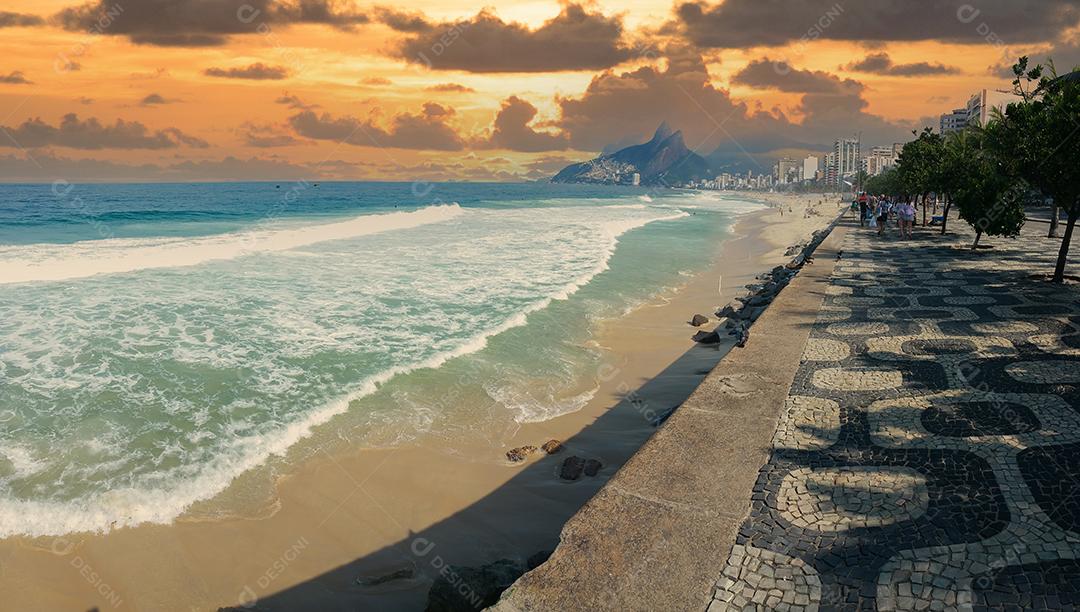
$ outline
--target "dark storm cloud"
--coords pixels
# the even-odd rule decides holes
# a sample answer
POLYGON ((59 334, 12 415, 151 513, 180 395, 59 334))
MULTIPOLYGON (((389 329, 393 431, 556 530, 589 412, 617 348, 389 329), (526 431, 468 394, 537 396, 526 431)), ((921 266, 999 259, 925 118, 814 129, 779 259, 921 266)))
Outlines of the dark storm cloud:
POLYGON ((1047 40, 1075 26, 1080 20, 1080 8, 1074 0, 973 0, 966 2, 951 0, 930 0, 919 2, 888 0, 865 0, 854 4, 834 0, 810 0, 799 2, 780 0, 726 0, 718 4, 699 1, 681 3, 676 8, 677 18, 689 40, 701 47, 728 48, 783 45, 793 41, 823 39, 863 41, 943 40, 952 42, 985 43, 992 37, 1010 44, 1047 40))
POLYGON ((724 147, 737 151, 759 152, 794 147, 828 147, 836 137, 862 130, 866 142, 892 142, 907 135, 913 126, 902 122, 892 122, 866 112, 867 103, 862 97, 862 86, 853 81, 841 81, 831 90, 820 85, 824 80, 814 79, 816 93, 804 93, 798 108, 804 119, 797 124, 779 111, 756 110, 746 103, 733 101, 728 92, 713 85, 701 57, 691 49, 668 49, 668 67, 647 66, 623 73, 608 71, 594 77, 584 93, 576 97, 559 98, 560 116, 556 123, 567 134, 574 149, 585 151, 608 150, 645 141, 660 122, 666 120, 671 126, 684 132, 688 146, 704 153, 724 147))
POLYGON ((561 13, 534 30, 523 24, 505 21, 486 9, 470 19, 454 22, 433 22, 420 15, 380 8, 377 15, 378 20, 396 30, 410 35, 392 51, 395 56, 436 70, 461 70, 479 73, 508 72, 538 72, 599 69, 611 67, 631 58, 634 52, 624 43, 621 19, 590 11, 581 4, 565 4, 561 13))
POLYGON ((343 29, 368 22, 368 16, 355 11, 351 4, 334 0, 297 0, 289 2, 276 2, 272 0, 136 0, 129 2, 116 2, 112 0, 95 0, 85 4, 64 9, 53 17, 53 21, 67 30, 107 35, 126 36, 135 43, 163 46, 214 46, 224 44, 230 35, 259 32, 276 25, 285 26, 292 24, 324 24, 343 29))
MULTIPOLYGON (((1028 50, 1022 52, 1029 57, 1029 69, 1041 63, 1045 68, 1051 61, 1059 76, 1080 68, 1080 36, 1075 38, 1057 41, 1048 49, 1028 50)), ((999 62, 989 67, 989 72, 994 75, 1011 81, 1015 77, 1012 68, 1019 58, 1011 55, 1001 57, 999 62)), ((1015 54, 1020 55, 1019 50, 1015 54)))
POLYGON ((0 83, 7 84, 30 84, 33 82, 26 78, 23 72, 19 71, 13 71, 5 75, 0 73, 0 83))
POLYGON ((944 65, 939 63, 921 62, 902 64, 895 64, 887 53, 882 52, 868 55, 861 60, 853 62, 842 67, 846 70, 892 76, 900 76, 905 77, 950 74, 956 74, 960 72, 960 68, 944 65))
POLYGON ((765 58, 753 61, 732 77, 732 82, 759 89, 772 89, 785 92, 804 93, 825 93, 856 92, 861 91, 862 85, 853 80, 842 80, 828 72, 796 69, 785 61, 775 61, 765 58))
POLYGON ((0 139, 0 146, 6 147, 29 148, 52 146, 89 150, 108 149, 166 149, 184 146, 205 148, 209 145, 203 140, 190 136, 175 128, 150 130, 141 122, 118 119, 111 125, 102 123, 93 117, 81 121, 76 114, 71 113, 64 116, 58 125, 54 126, 43 121, 39 118, 30 119, 17 126, 0 128, 9 137, 0 139))
POLYGON ((0 28, 9 27, 27 27, 40 26, 45 24, 45 20, 41 17, 36 15, 16 13, 7 11, 0 11, 0 28))
POLYGON ((302 136, 317 140, 329 140, 359 146, 385 147, 410 149, 454 151, 463 149, 466 143, 447 122, 454 114, 453 109, 428 101, 420 113, 401 113, 392 118, 387 128, 380 127, 370 120, 363 120, 349 116, 334 117, 327 113, 318 114, 311 110, 304 110, 290 117, 289 122, 293 129, 302 136))
POLYGON ((225 78, 256 80, 281 80, 287 78, 289 74, 288 70, 284 67, 267 65, 262 63, 256 63, 245 67, 227 68, 210 67, 202 72, 207 76, 225 78))
POLYGON ((534 152, 564 150, 569 148, 569 140, 565 134, 557 133, 538 132, 531 125, 537 114, 537 109, 529 102, 515 96, 511 96, 503 102, 495 118, 491 134, 480 146, 526 152, 534 152))
POLYGON ((250 122, 241 125, 238 132, 243 142, 248 146, 260 148, 269 148, 289 146, 304 144, 309 144, 309 141, 304 141, 296 138, 291 134, 278 126, 270 124, 258 124, 250 122))

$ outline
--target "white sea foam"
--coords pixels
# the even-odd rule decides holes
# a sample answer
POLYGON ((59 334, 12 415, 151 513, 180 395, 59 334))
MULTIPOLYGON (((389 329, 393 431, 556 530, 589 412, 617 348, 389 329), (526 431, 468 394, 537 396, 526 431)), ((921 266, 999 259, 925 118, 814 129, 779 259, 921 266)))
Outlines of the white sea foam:
POLYGON ((488 395, 511 410, 515 423, 534 423, 547 421, 557 417, 579 411, 591 401, 597 392, 597 388, 567 398, 557 398, 550 394, 544 395, 538 398, 526 391, 518 389, 511 385, 491 386, 485 388, 488 395))
POLYGON ((129 272, 148 269, 191 266, 217 260, 227 260, 262 252, 281 252, 318 243, 411 228, 452 219, 464 211, 456 204, 429 207, 414 211, 363 215, 345 221, 290 227, 276 227, 274 222, 263 223, 263 228, 196 238, 109 239, 88 241, 64 245, 41 244, 0 247, 0 284, 67 280, 105 274, 129 272))
MULTIPOLYGON (((310 436, 315 428, 346 412, 351 402, 372 393, 398 375, 426 368, 438 368, 448 360, 484 349, 491 337, 526 323, 529 314, 544 308, 554 301, 567 299, 607 268, 622 234, 655 221, 673 220, 688 216, 684 211, 667 212, 633 207, 626 218, 611 219, 605 210, 579 209, 564 214, 582 217, 573 223, 576 233, 565 239, 565 252, 550 252, 548 262, 576 256, 580 266, 569 280, 558 284, 550 271, 542 278, 508 277, 517 284, 506 290, 516 297, 521 290, 514 287, 546 286, 543 295, 535 295, 499 320, 427 356, 378 371, 347 387, 342 395, 288 415, 279 426, 264 429, 254 416, 227 423, 215 430, 214 439, 203 433, 184 437, 188 443, 214 440, 214 456, 197 462, 185 460, 183 445, 174 439, 163 444, 154 462, 157 466, 165 456, 180 460, 179 465, 159 471, 145 471, 111 483, 107 491, 79 496, 72 500, 0 498, 0 537, 18 534, 41 536, 86 531, 99 532, 140 523, 170 523, 194 503, 222 492, 238 475, 264 464, 270 457, 283 455, 296 443, 310 436), (590 243, 586 260, 580 252, 586 240, 590 243)), ((244 363, 254 370, 266 356, 246 353, 242 345, 226 346, 208 329, 201 329, 199 320, 170 312, 169 319, 132 325, 122 339, 121 347, 139 356, 166 324, 179 345, 167 347, 169 359, 174 363, 230 368, 244 363)), ((283 353, 294 359, 335 347, 334 337, 344 339, 361 332, 346 327, 313 327, 309 320, 270 311, 258 316, 272 319, 272 355, 283 353)), ((551 212, 534 210, 527 214, 484 211, 476 222, 488 223, 490 244, 473 241, 443 245, 447 251, 468 262, 475 249, 506 248, 506 256, 519 256, 515 264, 523 274, 542 275, 536 265, 538 253, 515 254, 513 247, 529 239, 529 232, 521 232, 515 244, 497 230, 510 224, 526 228, 529 219, 551 217, 551 212)), ((11 347, 20 357, 27 356, 27 376, 43 386, 78 382, 105 391, 107 372, 73 373, 58 365, 31 361, 40 357, 32 345, 11 347)), ((289 398, 304 373, 291 371, 274 361, 273 369, 250 381, 262 391, 289 398)), ((585 394, 552 407, 515 403, 516 419, 523 421, 543 420, 580 407, 590 398, 585 394)), ((165 414, 180 414, 185 407, 168 397, 133 396, 136 401, 159 405, 165 414)), ((124 456, 111 455, 88 467, 92 474, 104 469, 105 475, 124 466, 124 456)), ((468 294, 469 289, 448 280, 441 286, 423 287, 436 297, 458 293, 468 294)), ((24 454, 16 458, 24 472, 38 469, 33 457, 24 454)), ((124 441, 111 432, 112 442, 95 448, 122 451, 124 441)), ((118 383, 130 394, 138 393, 135 379, 118 383)), ((430 246, 406 238, 411 249, 430 250, 430 246)), ((372 339, 358 335, 354 340, 370 351, 372 339)), ((90 321, 82 312, 72 312, 71 321, 90 321)), ((437 257, 430 262, 418 261, 414 265, 428 267, 441 263, 437 257)), ((457 329, 460 321, 444 320, 446 327, 457 329)), ((447 227, 443 234, 454 237, 456 228, 447 227)), ((206 419, 190 416, 196 427, 206 419)), ((309 303, 307 308, 324 308, 320 303, 309 303)), ((185 298, 199 303, 199 294, 185 298)), ((231 329, 232 320, 225 320, 225 329, 231 329)))

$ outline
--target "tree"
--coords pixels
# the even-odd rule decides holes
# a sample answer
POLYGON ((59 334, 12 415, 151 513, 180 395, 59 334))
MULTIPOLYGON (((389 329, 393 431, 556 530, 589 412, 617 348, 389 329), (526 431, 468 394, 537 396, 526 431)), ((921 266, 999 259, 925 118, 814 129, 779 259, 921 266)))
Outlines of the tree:
POLYGON ((994 236, 1015 236, 1019 234, 1025 219, 1023 203, 1028 184, 1011 178, 1001 167, 1002 162, 989 145, 989 134, 1000 127, 993 120, 985 129, 975 126, 950 134, 946 140, 945 150, 949 168, 952 172, 950 179, 952 187, 951 192, 961 218, 968 222, 977 232, 971 249, 976 249, 983 234, 994 236))
POLYGON ((884 194, 890 196, 897 196, 903 193, 900 183, 900 178, 898 170, 894 167, 885 169, 880 175, 871 176, 864 182, 864 190, 870 194, 884 194))
POLYGON ((991 135, 999 156, 1012 160, 1005 167, 1053 199, 1050 236, 1054 237, 1059 207, 1067 212, 1067 220, 1052 280, 1063 283, 1071 240, 1077 220, 1080 216, 1080 80, 1076 72, 1059 78, 1051 62, 1045 75, 1040 64, 1029 70, 1027 57, 1021 57, 1013 69, 1015 75, 1014 88, 1021 101, 1009 104, 1000 116, 1000 131, 991 135))
POLYGON ((902 192, 910 196, 918 196, 923 212, 923 225, 927 225, 927 215, 926 202, 930 193, 939 191, 943 180, 942 171, 944 152, 944 146, 942 136, 933 132, 932 128, 925 128, 922 132, 917 134, 917 138, 904 146, 897 163, 902 192))

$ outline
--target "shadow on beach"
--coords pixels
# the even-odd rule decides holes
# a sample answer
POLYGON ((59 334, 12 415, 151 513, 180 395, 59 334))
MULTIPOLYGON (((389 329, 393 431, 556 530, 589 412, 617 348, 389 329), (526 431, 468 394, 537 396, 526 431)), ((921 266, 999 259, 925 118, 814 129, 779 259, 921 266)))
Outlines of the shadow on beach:
POLYGON ((492 590, 492 584, 504 588, 520 574, 543 561, 558 544, 561 526, 610 479, 717 364, 732 344, 726 340, 721 345, 694 345, 654 378, 638 381, 639 387, 622 393, 619 401, 573 437, 564 441, 562 451, 527 462, 509 481, 466 508, 395 543, 295 585, 267 594, 234 603, 224 602, 224 610, 423 610, 427 604, 429 587, 436 578, 443 576, 443 588, 455 592, 456 604, 437 609, 479 609, 493 603, 499 589, 492 590), (604 465, 594 477, 584 473, 572 481, 560 478, 560 467, 571 456, 598 460, 604 465), (461 566, 476 568, 499 561, 504 561, 483 571, 460 571, 461 566), (552 487, 562 488, 557 494, 558 503, 552 503, 552 487), (602 455, 589 450, 603 448, 602 455))
MULTIPOLYGON (((480 609, 496 602, 499 593, 524 572, 543 562, 559 543, 562 528, 642 446, 665 420, 696 388, 729 351, 735 341, 721 328, 721 345, 693 345, 651 379, 629 379, 619 385, 618 402, 564 442, 563 451, 550 455, 543 454, 516 469, 516 474, 493 491, 446 518, 386 546, 299 583, 275 591, 273 583, 258 593, 241 593, 240 603, 222 602, 228 610, 459 610, 480 609), (573 456, 601 461, 603 468, 593 476, 583 473, 573 481, 561 477, 562 464, 573 456), (440 594, 429 607, 429 590, 434 582, 440 594)), ((757 250, 765 247, 756 244, 744 246, 757 250)))

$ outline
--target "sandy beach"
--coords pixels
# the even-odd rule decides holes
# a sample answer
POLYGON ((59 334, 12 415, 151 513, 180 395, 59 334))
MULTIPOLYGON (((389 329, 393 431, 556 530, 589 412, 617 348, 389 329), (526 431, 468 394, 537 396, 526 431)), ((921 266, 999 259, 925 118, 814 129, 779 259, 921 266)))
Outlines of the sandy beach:
POLYGON ((505 558, 523 561, 557 545, 560 527, 650 437, 663 414, 678 406, 733 345, 693 346, 688 320, 697 312, 711 318, 705 329, 717 325, 712 311, 735 297, 754 276, 788 260, 783 251, 828 224, 838 212, 836 197, 754 194, 772 207, 740 217, 732 237, 706 256, 711 263, 684 284, 615 319, 603 322, 594 340, 607 357, 594 374, 595 393, 582 409, 544 422, 523 424, 507 438, 488 439, 423 438, 398 448, 317 454, 276 484, 276 497, 263 505, 263 511, 244 518, 183 517, 174 524, 119 529, 105 535, 81 534, 55 538, 10 538, 0 542, 2 609, 20 610, 214 610, 232 605, 254 610, 423 609, 431 581, 447 565, 477 565, 505 558), (558 478, 559 466, 571 454, 603 464, 598 474, 569 481, 558 478), (540 444, 559 439, 565 447, 557 454, 534 453, 525 462, 509 463, 504 452, 514 447, 540 444))

